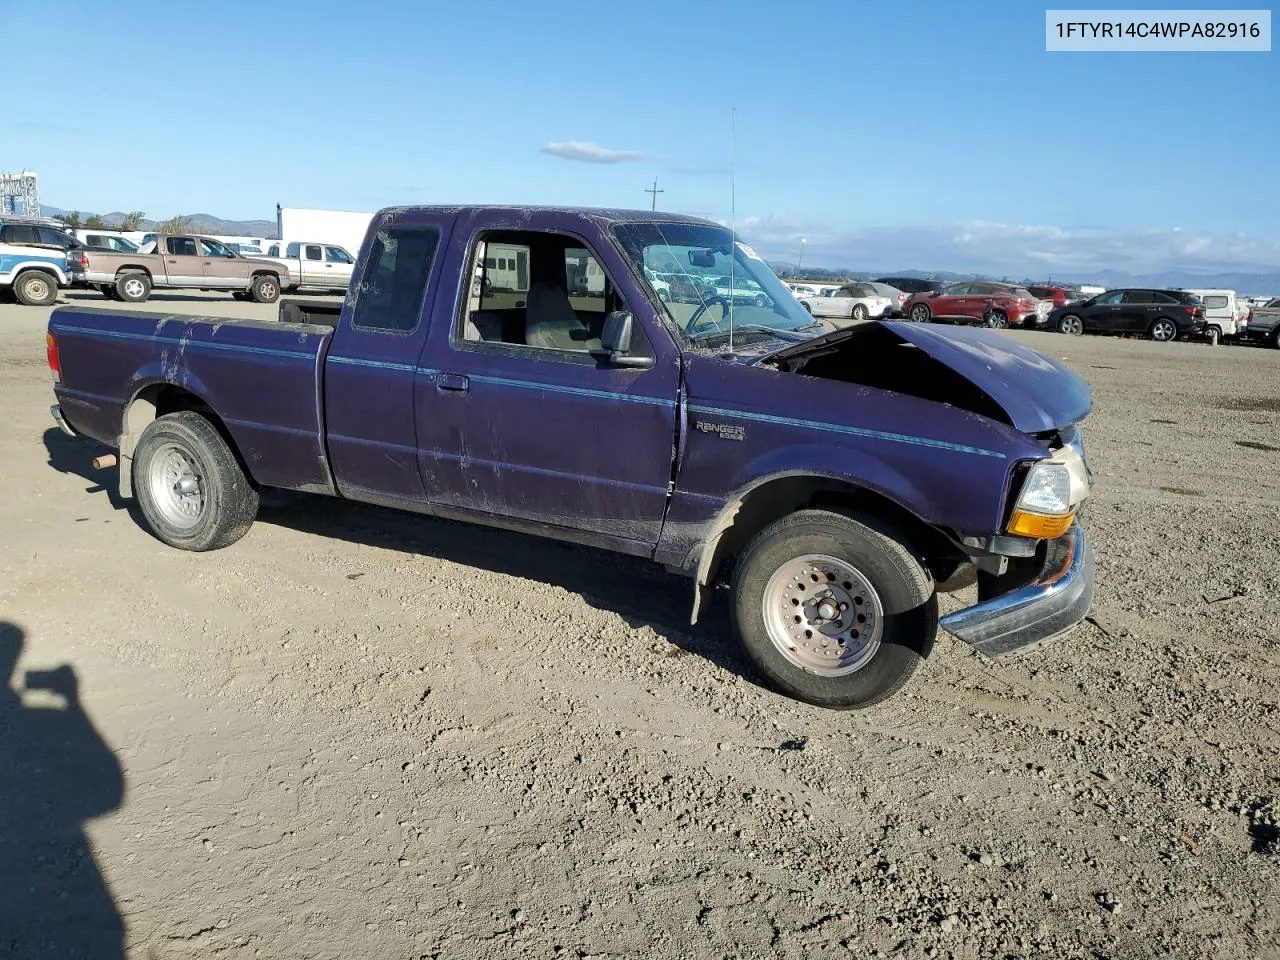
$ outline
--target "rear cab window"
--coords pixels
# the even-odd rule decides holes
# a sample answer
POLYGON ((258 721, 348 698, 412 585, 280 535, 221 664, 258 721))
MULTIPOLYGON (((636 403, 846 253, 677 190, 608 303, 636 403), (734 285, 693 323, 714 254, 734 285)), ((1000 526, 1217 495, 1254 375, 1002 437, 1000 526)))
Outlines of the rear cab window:
POLYGON ((369 254, 363 277, 357 287, 351 322, 352 328, 403 334, 413 333, 420 321, 424 299, 439 244, 439 233, 433 228, 402 228, 390 227, 376 232, 369 254))

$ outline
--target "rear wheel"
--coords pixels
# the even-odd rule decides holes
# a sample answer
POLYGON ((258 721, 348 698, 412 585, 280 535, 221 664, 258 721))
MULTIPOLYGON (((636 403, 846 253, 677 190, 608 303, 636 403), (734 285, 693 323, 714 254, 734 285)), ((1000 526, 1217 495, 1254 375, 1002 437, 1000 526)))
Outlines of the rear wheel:
POLYGON ((931 578, 899 538, 872 517, 826 510, 803 510, 782 518, 763 530, 744 551, 733 577, 733 620, 748 655, 777 687, 793 697, 825 707, 845 709, 871 706, 899 691, 931 649, 937 626, 937 606, 931 578))
POLYGON ((115 289, 119 299, 128 302, 143 302, 148 298, 151 291, 151 280, 146 274, 138 273, 127 273, 117 277, 115 289))
POLYGON ((1006 313, 1000 310, 993 310, 987 314, 984 320, 986 326, 997 329, 1004 329, 1008 327, 1008 318, 1006 313))
POLYGON ((143 431, 132 460, 133 484, 142 513, 155 536, 170 546, 191 551, 206 551, 228 546, 246 533, 258 513, 259 496, 221 435, 209 421, 195 412, 183 411, 158 418, 143 431))
POLYGON ((1078 336, 1082 335, 1084 331, 1083 322, 1079 316, 1073 314, 1069 314, 1062 317, 1058 322, 1058 329, 1061 333, 1073 336, 1078 336))
POLYGON ((859 303, 854 305, 852 312, 852 319, 856 322, 861 322, 866 320, 868 315, 867 307, 863 304, 859 303))
POLYGON ((254 301, 261 303, 275 303, 280 297, 280 287, 278 279, 274 275, 263 274, 253 278, 250 288, 250 293, 254 301))
POLYGON ((1176 339, 1177 333, 1177 329, 1176 325, 1172 320, 1165 318, 1159 318, 1153 322, 1149 330, 1149 333, 1152 339, 1162 342, 1168 342, 1176 339))
POLYGON ((910 319, 916 322, 928 322, 931 318, 931 312, 929 307, 924 304, 917 304, 910 310, 910 319))
POLYGON ((39 270, 27 270, 18 274, 13 283, 14 295, 21 304, 35 306, 47 306, 56 302, 58 288, 56 279, 49 274, 39 270))

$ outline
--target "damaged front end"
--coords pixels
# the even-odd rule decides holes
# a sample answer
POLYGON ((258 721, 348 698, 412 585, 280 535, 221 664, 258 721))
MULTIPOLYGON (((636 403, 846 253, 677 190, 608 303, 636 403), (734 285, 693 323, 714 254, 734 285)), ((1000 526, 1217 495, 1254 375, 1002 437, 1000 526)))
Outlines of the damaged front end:
POLYGON ((886 390, 958 408, 1014 428, 1042 446, 1044 457, 1021 460, 1013 469, 1000 530, 973 535, 944 530, 957 552, 937 589, 948 593, 977 583, 978 603, 942 617, 940 626, 987 656, 997 657, 1033 647, 1073 627, 1087 615, 1093 592, 1094 554, 1078 518, 1093 484, 1077 425, 1092 408, 1088 385, 1064 367, 992 331, 905 323, 877 323, 846 329, 777 351, 758 362, 788 372, 886 390))

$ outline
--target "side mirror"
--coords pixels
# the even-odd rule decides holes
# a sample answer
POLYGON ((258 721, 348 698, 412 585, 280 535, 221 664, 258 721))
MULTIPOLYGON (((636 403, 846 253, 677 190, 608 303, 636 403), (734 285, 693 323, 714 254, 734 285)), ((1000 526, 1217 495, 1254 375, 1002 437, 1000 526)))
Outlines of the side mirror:
POLYGON ((634 317, 630 311, 616 311, 609 314, 605 320, 601 336, 601 347, 591 350, 590 354, 614 366, 637 368, 651 368, 655 361, 652 357, 630 355, 634 317))

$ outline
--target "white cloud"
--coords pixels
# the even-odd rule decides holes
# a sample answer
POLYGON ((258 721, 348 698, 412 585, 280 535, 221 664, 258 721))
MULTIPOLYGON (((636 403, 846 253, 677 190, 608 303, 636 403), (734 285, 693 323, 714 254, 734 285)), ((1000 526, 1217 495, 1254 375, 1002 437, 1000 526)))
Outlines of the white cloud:
POLYGON ((1113 271, 1136 273, 1168 270, 1203 271, 1273 272, 1280 269, 1280 241, 1238 235, 1217 236, 1176 227, 1145 231, 1110 230, 1094 227, 1062 227, 973 221, 949 225, 906 227, 875 227, 834 231, 785 214, 740 217, 737 228, 769 260, 795 263, 803 236, 805 264, 881 271, 912 269, 981 273, 1012 276, 1113 271))
POLYGON ((563 141, 561 142, 550 142, 541 147, 541 152, 565 159, 598 164, 610 164, 639 161, 650 158, 644 152, 632 150, 620 150, 607 148, 593 142, 583 141, 563 141))

